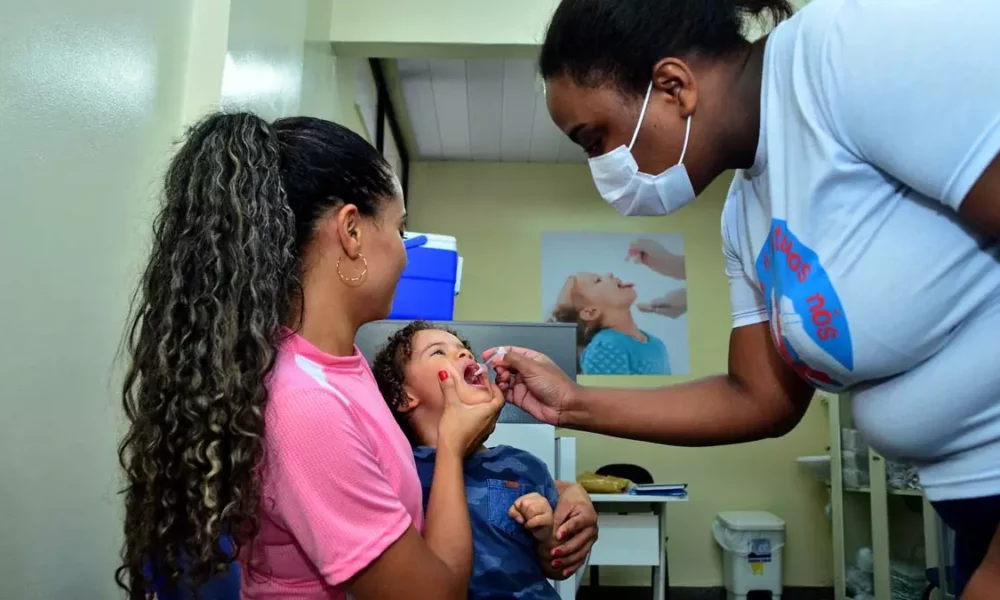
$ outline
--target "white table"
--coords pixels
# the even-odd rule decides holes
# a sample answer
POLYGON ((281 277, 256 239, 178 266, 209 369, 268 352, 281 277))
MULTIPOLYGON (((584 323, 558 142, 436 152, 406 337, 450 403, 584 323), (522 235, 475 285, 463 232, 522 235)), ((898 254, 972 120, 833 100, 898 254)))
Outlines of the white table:
POLYGON ((589 562, 589 566, 648 566, 653 568, 654 600, 663 600, 665 596, 667 564, 665 546, 667 534, 666 517, 668 504, 688 501, 688 497, 660 496, 635 496, 623 494, 591 494, 591 499, 598 514, 599 537, 592 549, 589 562))

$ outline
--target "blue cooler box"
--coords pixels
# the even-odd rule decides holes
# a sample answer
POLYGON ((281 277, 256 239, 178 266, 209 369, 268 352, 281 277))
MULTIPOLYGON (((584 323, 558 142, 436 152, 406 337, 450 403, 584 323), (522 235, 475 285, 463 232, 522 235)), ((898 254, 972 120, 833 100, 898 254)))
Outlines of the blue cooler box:
POLYGON ((432 234, 410 233, 406 234, 408 265, 403 273, 397 289, 389 318, 399 320, 423 319, 437 321, 452 321, 454 316, 454 299, 459 289, 461 260, 457 252, 457 243, 455 237, 432 234))

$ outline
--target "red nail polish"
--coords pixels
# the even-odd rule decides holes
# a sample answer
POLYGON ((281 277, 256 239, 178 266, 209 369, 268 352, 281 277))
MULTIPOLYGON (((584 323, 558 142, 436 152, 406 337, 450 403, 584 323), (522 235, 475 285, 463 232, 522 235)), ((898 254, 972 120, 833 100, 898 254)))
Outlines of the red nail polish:
POLYGON ((558 557, 562 555, 561 549, 557 548, 552 551, 552 556, 554 557, 558 557))
POLYGON ((562 562, 558 560, 554 560, 552 563, 553 568, 557 568, 557 569, 562 567, 562 562))
POLYGON ((438 376, 440 381, 444 381, 448 379, 448 372, 444 370, 442 370, 438 372, 438 376))
POLYGON ((570 576, 571 574, 570 569, 569 571, 568 569, 563 571, 563 576, 566 577, 570 576))

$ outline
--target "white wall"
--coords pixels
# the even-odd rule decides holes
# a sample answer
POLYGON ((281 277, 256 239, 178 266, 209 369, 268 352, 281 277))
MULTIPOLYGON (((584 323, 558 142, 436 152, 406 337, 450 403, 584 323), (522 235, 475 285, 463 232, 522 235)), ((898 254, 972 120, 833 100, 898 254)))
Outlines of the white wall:
POLYGON ((335 60, 329 41, 330 0, 172 0, 137 2, 133 0, 38 0, 34 2, 4 2, 0 12, 0 450, 0 600, 107 599, 121 597, 113 581, 121 539, 121 481, 115 449, 123 431, 119 384, 122 365, 115 360, 130 297, 145 256, 163 168, 185 125, 221 104, 258 111, 267 118, 305 113, 339 121, 361 132, 354 96, 359 59, 335 60))
POLYGON ((303 114, 334 120, 364 135, 365 131, 356 104, 356 82, 358 71, 367 65, 362 58, 335 58, 329 39, 331 0, 231 0, 228 30, 228 42, 220 101, 225 109, 244 109, 253 111, 268 119, 303 114))
POLYGON ((115 371, 112 367, 137 266, 143 253, 153 205, 151 191, 180 123, 186 52, 191 16, 191 0, 136 2, 132 0, 48 0, 32 2, 5 2, 0 10, 0 283, 0 598, 13 600, 106 599, 120 597, 113 582, 122 529, 116 447, 121 431, 115 371))

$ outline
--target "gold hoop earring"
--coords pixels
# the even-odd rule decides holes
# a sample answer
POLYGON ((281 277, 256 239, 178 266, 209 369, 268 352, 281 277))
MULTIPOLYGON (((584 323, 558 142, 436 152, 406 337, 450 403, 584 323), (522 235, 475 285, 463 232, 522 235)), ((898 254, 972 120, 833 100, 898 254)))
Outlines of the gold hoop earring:
POLYGON ((341 270, 342 259, 343 257, 338 258, 337 265, 337 274, 344 283, 352 287, 357 287, 363 282, 367 275, 368 271, 368 265, 367 261, 363 255, 359 253, 358 257, 362 262, 363 268, 360 274, 354 277, 346 277, 341 270))

